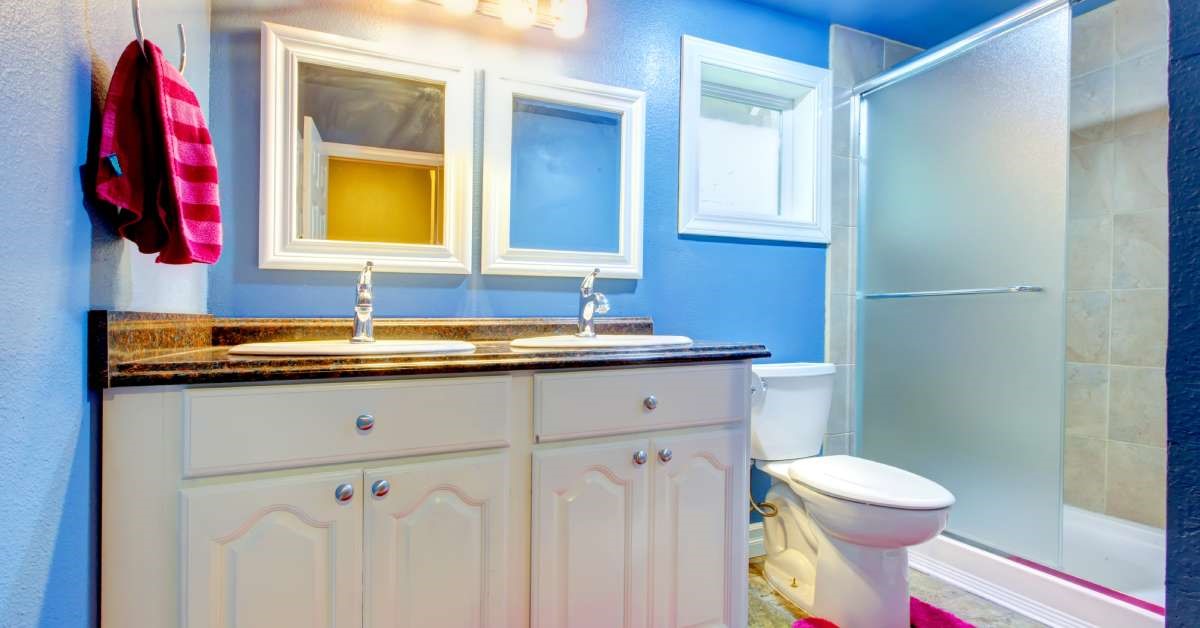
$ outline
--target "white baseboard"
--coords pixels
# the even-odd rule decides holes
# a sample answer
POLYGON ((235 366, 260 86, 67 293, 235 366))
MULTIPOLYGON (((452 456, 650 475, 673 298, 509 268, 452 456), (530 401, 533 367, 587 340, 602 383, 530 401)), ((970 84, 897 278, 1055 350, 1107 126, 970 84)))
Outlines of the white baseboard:
POLYGON ((1054 628, 1151 628, 1164 626, 1164 618, 1157 614, 1087 588, 944 536, 940 536, 928 542, 910 549, 910 567, 1054 628))
POLYGON ((763 524, 759 522, 749 524, 748 533, 748 556, 752 558, 765 555, 765 551, 763 537, 763 524))

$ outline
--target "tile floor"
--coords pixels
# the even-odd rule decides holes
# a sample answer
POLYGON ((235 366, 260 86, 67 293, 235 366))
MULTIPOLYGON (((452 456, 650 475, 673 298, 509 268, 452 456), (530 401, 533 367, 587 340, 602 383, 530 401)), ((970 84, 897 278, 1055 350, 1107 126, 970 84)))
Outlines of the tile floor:
MULTIPOLYGON (((913 595, 929 603, 949 611, 979 628, 1037 628, 1045 625, 1024 617, 972 594, 915 571, 910 571, 910 588, 913 595)), ((761 570, 762 558, 754 558, 749 563, 749 628, 789 628, 796 618, 805 616, 802 611, 774 592, 763 576, 761 570)))

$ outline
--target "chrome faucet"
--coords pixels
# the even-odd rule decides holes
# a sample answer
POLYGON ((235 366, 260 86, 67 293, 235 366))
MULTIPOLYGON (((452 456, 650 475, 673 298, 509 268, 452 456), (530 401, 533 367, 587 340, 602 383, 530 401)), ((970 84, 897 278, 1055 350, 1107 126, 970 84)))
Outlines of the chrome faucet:
POLYGON ((372 281, 373 261, 367 261, 360 275, 357 287, 357 293, 352 343, 367 343, 375 341, 373 334, 373 302, 372 281))
POLYGON ((606 314, 610 309, 609 302, 604 294, 594 290, 594 282, 600 272, 597 268, 584 278, 580 286, 580 292, 577 337, 596 337, 594 322, 595 314, 606 314))

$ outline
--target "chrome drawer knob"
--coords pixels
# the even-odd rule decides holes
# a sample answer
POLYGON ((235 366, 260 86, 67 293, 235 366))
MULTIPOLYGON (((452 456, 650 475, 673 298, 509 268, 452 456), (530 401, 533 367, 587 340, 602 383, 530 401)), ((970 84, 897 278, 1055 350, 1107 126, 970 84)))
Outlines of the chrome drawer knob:
POLYGON ((375 496, 380 498, 384 497, 390 493, 390 481, 381 479, 374 482, 371 488, 372 492, 375 496))
POLYGON ((339 485, 335 490, 335 498, 340 503, 347 503, 352 500, 354 493, 354 486, 348 483, 339 485))
POLYGON ((664 463, 670 462, 673 456, 672 450, 668 448, 664 448, 659 451, 658 454, 659 459, 664 463))
POLYGON ((648 453, 644 450, 639 450, 634 453, 633 458, 634 464, 640 466, 645 464, 648 460, 648 453))
POLYGON ((643 403, 645 408, 652 411, 658 407, 658 401, 655 395, 650 395, 644 399, 643 403))
POLYGON ((369 414, 362 414, 355 420, 356 428, 361 432, 368 432, 374 428, 375 420, 373 416, 369 414))

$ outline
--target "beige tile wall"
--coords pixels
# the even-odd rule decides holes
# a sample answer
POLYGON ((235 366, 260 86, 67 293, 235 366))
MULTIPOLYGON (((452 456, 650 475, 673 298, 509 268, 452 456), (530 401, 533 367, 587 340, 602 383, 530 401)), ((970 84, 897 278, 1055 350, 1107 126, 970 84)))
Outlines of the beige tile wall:
POLYGON ((856 222, 857 155, 849 95, 854 85, 872 77, 919 52, 919 48, 838 25, 833 25, 830 38, 830 59, 835 92, 832 179, 832 240, 828 251, 827 360, 837 365, 835 396, 825 442, 825 453, 851 453, 854 449, 854 342, 856 254, 857 229, 856 222))
POLYGON ((1075 18, 1073 27, 1070 195, 1068 231, 1068 270, 1067 391, 1064 499, 1069 504, 1155 526, 1163 526, 1165 507, 1165 355, 1167 287, 1167 213, 1166 162, 1167 0, 1119 0, 1075 18))

